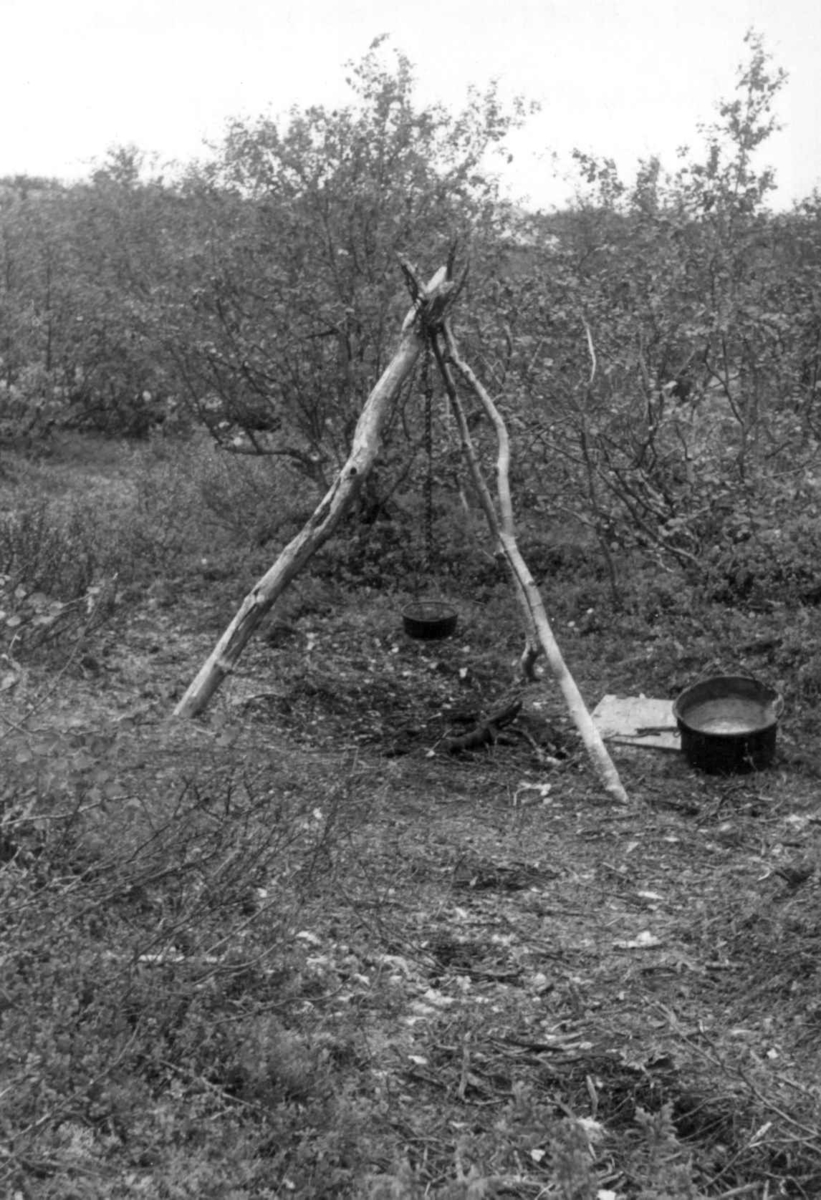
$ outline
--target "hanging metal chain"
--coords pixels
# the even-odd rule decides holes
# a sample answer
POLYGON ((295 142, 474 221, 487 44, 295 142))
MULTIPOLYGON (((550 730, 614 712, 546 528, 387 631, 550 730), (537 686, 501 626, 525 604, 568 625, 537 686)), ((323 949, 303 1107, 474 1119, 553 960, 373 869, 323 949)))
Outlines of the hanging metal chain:
POLYGON ((423 364, 422 387, 425 405, 424 412, 424 437, 427 460, 427 473, 425 483, 425 566, 427 571, 432 570, 434 552, 433 509, 433 385, 430 369, 431 349, 428 341, 423 364))

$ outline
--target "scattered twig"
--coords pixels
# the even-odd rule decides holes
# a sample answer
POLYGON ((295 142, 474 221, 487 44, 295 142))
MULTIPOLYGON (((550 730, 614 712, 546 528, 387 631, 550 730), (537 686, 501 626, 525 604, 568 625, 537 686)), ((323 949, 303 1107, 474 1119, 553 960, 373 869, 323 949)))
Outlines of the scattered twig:
POLYGON ((444 745, 446 750, 450 753, 458 753, 466 750, 477 749, 493 743, 497 740, 499 731, 512 723, 518 715, 522 706, 521 700, 516 700, 501 709, 495 711, 473 729, 461 736, 446 739, 444 745))

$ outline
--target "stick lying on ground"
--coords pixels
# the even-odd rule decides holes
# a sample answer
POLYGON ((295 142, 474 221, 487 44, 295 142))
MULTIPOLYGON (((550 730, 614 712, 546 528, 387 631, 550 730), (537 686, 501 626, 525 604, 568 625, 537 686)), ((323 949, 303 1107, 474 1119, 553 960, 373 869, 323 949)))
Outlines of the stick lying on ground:
POLYGON ((479 748, 483 746, 493 744, 497 739, 499 731, 512 723, 518 715, 522 706, 521 700, 515 700, 497 711, 490 713, 486 719, 478 723, 473 729, 462 735, 445 739, 444 746, 449 753, 456 753, 479 748))

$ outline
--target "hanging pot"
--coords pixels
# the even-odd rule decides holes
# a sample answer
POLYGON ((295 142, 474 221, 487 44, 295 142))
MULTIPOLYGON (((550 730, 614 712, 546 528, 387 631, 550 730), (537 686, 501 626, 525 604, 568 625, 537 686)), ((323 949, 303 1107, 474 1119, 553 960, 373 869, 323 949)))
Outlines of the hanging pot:
POLYGON ((681 736, 682 751, 691 765, 711 774, 731 774, 759 770, 771 764, 775 755, 777 723, 783 709, 783 698, 774 689, 751 678, 742 676, 715 676, 699 682, 684 690, 674 702, 673 711, 681 736))
POLYGON ((416 601, 404 608, 402 612, 404 629, 408 636, 418 640, 439 640, 454 635, 458 622, 458 615, 455 609, 447 603, 436 601, 416 601))

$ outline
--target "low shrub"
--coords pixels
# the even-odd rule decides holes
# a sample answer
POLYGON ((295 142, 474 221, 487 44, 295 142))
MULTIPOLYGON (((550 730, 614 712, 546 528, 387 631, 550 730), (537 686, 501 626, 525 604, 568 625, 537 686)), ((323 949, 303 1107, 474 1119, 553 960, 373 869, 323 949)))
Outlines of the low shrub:
POLYGON ((108 1162, 117 1158, 126 1175, 117 1194, 136 1195, 143 1169, 163 1178, 169 1196, 217 1195, 222 1184, 258 1190, 273 1171, 294 1181, 300 1195, 349 1194, 347 1166, 362 1127, 354 1099, 345 1092, 356 1054, 343 1028, 321 1029, 307 998, 322 991, 309 947, 293 939, 307 895, 320 891, 318 856, 327 843, 330 798, 320 812, 313 783, 284 772, 281 788, 253 777, 242 754, 225 767, 226 749, 185 776, 175 767, 148 789, 123 777, 122 761, 137 749, 122 733, 95 740, 68 726, 63 734, 8 747, 11 770, 0 806, 0 955, 4 964, 0 993, 0 1078, 0 1124, 9 1143, 0 1153, 0 1192, 63 1196, 69 1180, 109 1176, 108 1162), (223 1174, 226 1160, 237 1169, 223 1174), (36 1175, 38 1191, 27 1190, 36 1175))
POLYGON ((62 601, 72 601, 83 595, 93 582, 101 567, 101 549, 95 521, 89 519, 90 514, 74 507, 65 520, 57 517, 48 503, 41 501, 24 507, 0 519, 0 573, 4 578, 6 591, 13 595, 19 592, 23 595, 42 592, 62 601))
POLYGON ((285 544, 307 520, 320 498, 319 490, 281 458, 247 456, 219 451, 202 443, 192 478, 200 502, 216 527, 227 533, 235 544, 259 548, 274 542, 285 544))
POLYGON ((116 598, 116 575, 107 573, 106 550, 97 521, 86 511, 73 507, 67 518, 59 517, 47 503, 41 502, 0 518, 0 649, 13 656, 56 648, 62 653, 79 645, 112 615, 116 598))
POLYGON ((818 517, 813 510, 794 514, 762 513, 757 520, 735 521, 726 529, 724 539, 706 554, 705 563, 713 598, 722 602, 756 607, 773 602, 802 603, 812 605, 821 603, 821 571, 818 564, 821 557, 821 534, 818 517))

